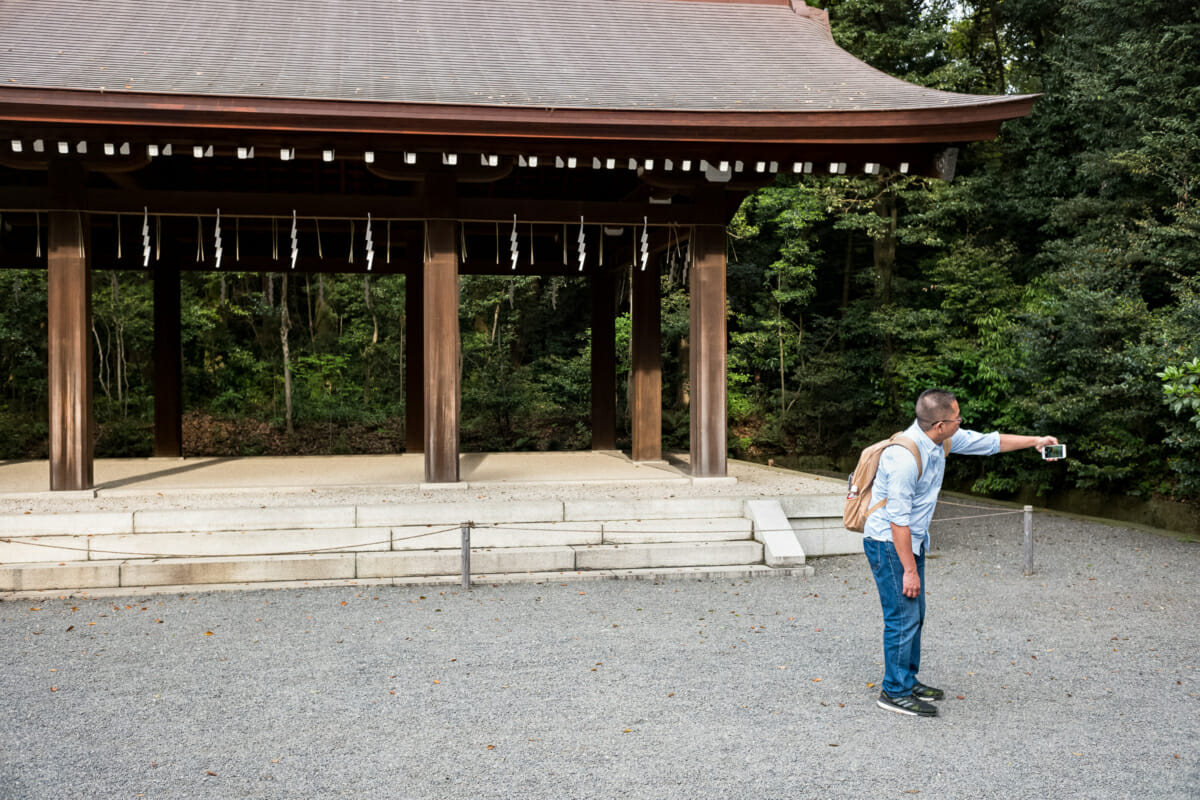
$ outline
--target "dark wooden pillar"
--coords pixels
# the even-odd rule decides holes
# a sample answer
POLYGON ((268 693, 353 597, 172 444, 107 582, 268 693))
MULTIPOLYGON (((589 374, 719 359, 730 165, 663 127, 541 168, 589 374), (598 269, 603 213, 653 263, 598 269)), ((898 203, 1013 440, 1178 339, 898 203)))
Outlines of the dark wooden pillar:
POLYGON ((180 274, 176 264, 159 261, 155 266, 153 310, 154 342, 155 440, 154 453, 156 457, 182 457, 182 362, 181 329, 180 274))
POLYGON ((635 263, 632 282, 631 379, 632 457, 634 461, 662 461, 661 431, 662 427, 661 378, 661 314, 660 279, 657 267, 652 265, 641 271, 635 263))
POLYGON ((449 220, 429 220, 428 225, 428 241, 429 257, 424 266, 423 304, 424 308, 424 342, 425 348, 424 373, 425 480, 432 483, 458 482, 459 472, 460 365, 458 258, 455 223, 449 220))
POLYGON ((695 227, 692 248, 694 257, 690 272, 690 439, 692 476, 697 477, 722 477, 727 473, 726 351, 726 237, 724 226, 707 225, 695 227))
POLYGON ((425 420, 424 323, 424 276, 422 270, 412 270, 406 274, 405 367, 405 388, 406 432, 405 449, 408 453, 424 453, 425 420))
MULTIPOLYGON (((48 341, 50 490, 67 491, 91 489, 94 485, 93 462, 91 311, 91 284, 89 227, 87 216, 73 212, 50 212, 48 216, 49 234, 48 266, 48 341)), ((81 190, 77 202, 82 201, 82 174, 72 181, 81 190)), ((52 175, 51 184, 57 191, 56 176, 52 175)), ((65 189, 66 180, 59 184, 65 189)))
POLYGON ((591 449, 596 450, 616 450, 616 415, 615 290, 614 274, 610 271, 597 274, 591 278, 591 418, 592 432, 591 449))

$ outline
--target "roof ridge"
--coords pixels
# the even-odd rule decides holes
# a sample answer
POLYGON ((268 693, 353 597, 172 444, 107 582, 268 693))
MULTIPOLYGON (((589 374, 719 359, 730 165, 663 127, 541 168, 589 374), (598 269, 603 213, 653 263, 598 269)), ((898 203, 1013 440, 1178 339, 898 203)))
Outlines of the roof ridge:
POLYGON ((792 0, 791 4, 793 12, 798 16, 810 19, 818 23, 822 26, 827 37, 833 42, 833 39, 828 10, 808 6, 804 0, 792 0))

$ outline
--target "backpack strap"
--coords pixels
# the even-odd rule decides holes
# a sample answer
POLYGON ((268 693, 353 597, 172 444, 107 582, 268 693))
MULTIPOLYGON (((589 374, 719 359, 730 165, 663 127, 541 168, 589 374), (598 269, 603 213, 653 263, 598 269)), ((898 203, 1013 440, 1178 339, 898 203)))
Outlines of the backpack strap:
POLYGON ((923 472, 922 460, 916 442, 902 433, 896 433, 888 440, 896 445, 904 446, 913 456, 916 461, 918 469, 918 481, 923 472))
MULTIPOLYGON (((905 447, 913 456, 917 463, 919 480, 923 472, 922 461, 918 447, 915 441, 902 433, 895 433, 888 441, 892 444, 905 447)), ((885 497, 869 508, 864 518, 869 517, 887 503, 888 498, 885 497)), ((951 445, 950 439, 946 439, 941 445, 945 456, 950 455, 951 445)))
MULTIPOLYGON (((888 440, 894 444, 904 446, 913 455, 918 467, 918 481, 923 473, 922 462, 918 448, 914 440, 902 433, 896 433, 888 440)), ((951 451, 952 443, 951 439, 947 438, 941 445, 945 457, 948 457, 951 451)))

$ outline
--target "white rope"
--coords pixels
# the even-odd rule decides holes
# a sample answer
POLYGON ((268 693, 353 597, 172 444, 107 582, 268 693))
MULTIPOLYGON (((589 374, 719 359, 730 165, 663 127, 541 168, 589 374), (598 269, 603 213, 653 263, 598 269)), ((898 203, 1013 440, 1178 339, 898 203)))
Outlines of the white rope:
POLYGON ((1023 511, 1010 511, 1006 512, 1000 512, 988 514, 974 515, 943 518, 937 518, 930 521, 932 522, 941 522, 989 517, 1000 516, 1015 514, 1023 514, 1023 511))
MULTIPOLYGON (((212 554, 150 553, 102 549, 98 548, 83 548, 57 544, 50 544, 28 540, 36 537, 21 538, 17 537, 0 537, 0 542, 61 550, 109 555, 133 556, 148 559, 187 558, 206 558, 212 554)), ((389 539, 346 545, 290 551, 247 553, 236 553, 240 557, 256 557, 294 555, 302 555, 311 553, 349 551, 389 543, 393 540, 389 539)), ((442 533, 459 530, 461 526, 457 526, 434 530, 404 538, 408 541, 442 533)))
MULTIPOLYGON (((944 500, 939 500, 937 505, 946 505, 967 508, 971 508, 985 510, 993 510, 998 507, 994 505, 984 505, 960 503, 944 500)), ((1013 512, 1017 514, 1022 512, 1013 512)))

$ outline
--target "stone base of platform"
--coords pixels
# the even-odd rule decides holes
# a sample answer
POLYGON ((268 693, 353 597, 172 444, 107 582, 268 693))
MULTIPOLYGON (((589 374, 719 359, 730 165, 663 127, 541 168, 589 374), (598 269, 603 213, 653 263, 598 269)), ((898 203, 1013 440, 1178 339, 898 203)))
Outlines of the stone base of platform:
POLYGON ((647 498, 644 484, 624 498, 610 488, 588 490, 575 485, 506 490, 504 500, 459 489, 452 494, 337 504, 342 494, 329 495, 327 504, 296 505, 294 495, 275 503, 271 495, 238 495, 245 507, 209 505, 202 498, 188 507, 165 507, 150 495, 117 503, 64 504, 63 510, 0 514, 0 592, 154 591, 153 587, 285 586, 359 582, 405 583, 419 581, 449 584, 461 582, 463 528, 468 529, 472 580, 532 580, 636 577, 734 572, 738 574, 792 574, 780 570, 806 570, 806 557, 861 551, 860 536, 841 529, 841 498, 822 484, 784 478, 780 490, 791 481, 801 490, 779 496, 725 494, 738 485, 721 485, 708 492, 680 496, 671 481, 653 483, 662 495, 647 498))
MULTIPOLYGON (((517 583, 568 583, 616 580, 661 582, 695 580, 739 581, 769 578, 803 579, 816 574, 812 566, 773 568, 762 565, 737 565, 729 566, 575 571, 506 573, 472 575, 470 589, 517 583)), ((11 600, 23 599, 128 597, 222 591, 271 591, 331 587, 369 587, 392 586, 447 587, 461 591, 461 575, 442 575, 417 577, 339 580, 286 581, 113 587, 86 589, 50 589, 2 592, 0 599, 11 600)))

